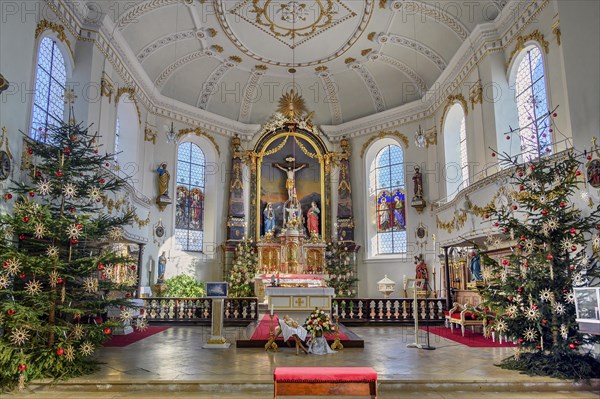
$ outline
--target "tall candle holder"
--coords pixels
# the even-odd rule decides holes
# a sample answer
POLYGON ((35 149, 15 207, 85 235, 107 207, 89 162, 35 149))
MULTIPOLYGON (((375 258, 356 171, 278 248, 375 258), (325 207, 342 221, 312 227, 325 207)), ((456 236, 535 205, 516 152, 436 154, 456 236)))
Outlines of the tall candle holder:
POLYGON ((336 351, 343 350, 343 344, 341 344, 339 337, 339 316, 335 314, 335 321, 336 325, 335 332, 335 339, 332 345, 331 344, 331 349, 336 351))

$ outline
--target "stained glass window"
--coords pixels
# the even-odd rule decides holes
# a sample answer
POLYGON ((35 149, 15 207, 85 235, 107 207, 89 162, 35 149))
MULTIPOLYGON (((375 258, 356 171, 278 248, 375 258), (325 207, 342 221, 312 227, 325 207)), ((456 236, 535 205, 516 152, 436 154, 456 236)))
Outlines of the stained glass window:
POLYGON ((176 188, 176 207, 175 236, 177 245, 179 249, 186 251, 202 252, 203 240, 203 227, 204 207, 205 185, 205 156, 201 149, 196 145, 189 142, 178 145, 178 154, 176 188))
POLYGON ((32 120, 31 135, 32 139, 46 141, 45 129, 49 126, 57 126, 63 121, 64 115, 64 102, 63 98, 65 90, 66 80, 66 68, 64 59, 56 42, 48 37, 42 39, 39 47, 32 120))
POLYGON ((530 161, 543 155, 551 154, 551 138, 546 89, 543 60, 539 47, 532 47, 526 54, 518 66, 515 85, 517 106, 520 130, 521 146, 524 161, 530 161))
POLYGON ((404 166, 404 156, 402 148, 396 145, 388 145, 380 150, 371 165, 369 174, 370 178, 369 186, 371 193, 375 194, 374 199, 376 203, 376 216, 377 232, 372 242, 375 253, 380 255, 385 254, 396 254, 405 253, 407 245, 406 228, 406 201, 404 166))

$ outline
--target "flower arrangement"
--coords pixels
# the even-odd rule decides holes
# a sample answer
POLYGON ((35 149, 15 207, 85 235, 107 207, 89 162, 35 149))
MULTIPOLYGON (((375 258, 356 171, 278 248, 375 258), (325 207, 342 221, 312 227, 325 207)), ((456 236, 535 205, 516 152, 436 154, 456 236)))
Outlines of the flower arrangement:
POLYGON ((317 335, 317 333, 321 332, 334 332, 334 326, 328 315, 322 310, 316 308, 305 321, 304 327, 307 331, 313 335, 317 335))
POLYGON ((258 262, 258 258, 252 240, 244 239, 236 248, 233 265, 229 273, 228 280, 230 287, 229 295, 232 297, 249 297, 254 296, 254 277, 256 273, 256 269, 258 262))

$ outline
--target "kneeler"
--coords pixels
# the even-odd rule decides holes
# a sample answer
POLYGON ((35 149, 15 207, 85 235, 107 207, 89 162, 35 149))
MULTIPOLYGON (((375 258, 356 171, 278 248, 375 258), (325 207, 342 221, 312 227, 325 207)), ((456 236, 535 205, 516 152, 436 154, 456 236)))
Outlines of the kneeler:
POLYGON ((377 373, 374 369, 367 367, 277 367, 274 371, 274 398, 282 396, 368 396, 373 399, 377 399, 377 373))

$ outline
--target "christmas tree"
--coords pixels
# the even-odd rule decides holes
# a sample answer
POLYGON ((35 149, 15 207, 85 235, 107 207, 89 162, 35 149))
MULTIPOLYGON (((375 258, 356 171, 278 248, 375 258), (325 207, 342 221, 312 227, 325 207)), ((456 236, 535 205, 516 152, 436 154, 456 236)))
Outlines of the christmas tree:
POLYGON ((110 216, 103 212, 102 204, 108 194, 117 192, 125 183, 108 170, 114 155, 98 153, 98 137, 72 122, 38 131, 37 140, 28 140, 24 153, 30 165, 23 170, 24 179, 3 194, 13 213, 0 215, 0 262, 3 266, 0 270, 0 386, 9 388, 35 378, 66 378, 94 371, 95 365, 92 355, 110 335, 112 330, 131 318, 127 300, 137 282, 136 267, 132 260, 109 249, 108 240, 119 241, 123 233, 122 226, 130 222, 133 213, 130 209, 121 216, 110 216), (120 320, 107 320, 102 316, 110 307, 121 309, 120 320))
POLYGON ((245 239, 236 247, 233 265, 229 273, 228 280, 230 287, 229 296, 234 297, 249 297, 254 296, 254 278, 257 269, 258 259, 254 246, 251 240, 245 239))
POLYGON ((595 337, 579 333, 576 321, 574 287, 586 286, 600 274, 595 259, 600 248, 600 205, 588 201, 580 156, 572 150, 552 157, 546 157, 524 164, 519 164, 516 159, 504 154, 500 160, 508 167, 513 167, 509 182, 515 189, 502 205, 490 207, 483 216, 490 219, 494 229, 505 237, 512 253, 495 261, 483 253, 483 276, 486 286, 480 290, 485 304, 496 316, 492 326, 495 332, 519 342, 515 355, 504 360, 500 366, 532 374, 578 379, 600 376, 600 366, 588 352, 595 337))
POLYGON ((348 247, 344 244, 335 242, 333 243, 328 243, 326 251, 326 269, 329 276, 328 284, 330 288, 334 288, 336 296, 341 297, 354 297, 356 294, 356 283, 358 280, 352 267, 350 261, 350 255, 348 251, 348 247))

